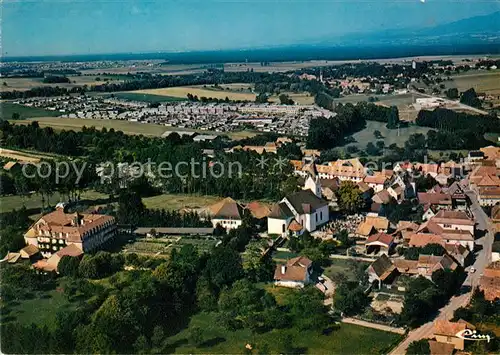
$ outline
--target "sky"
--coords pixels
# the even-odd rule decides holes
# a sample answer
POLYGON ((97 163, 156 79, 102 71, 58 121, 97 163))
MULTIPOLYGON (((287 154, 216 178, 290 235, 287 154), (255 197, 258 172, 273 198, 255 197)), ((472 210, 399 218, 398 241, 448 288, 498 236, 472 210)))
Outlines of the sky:
POLYGON ((3 0, 1 17, 2 43, 2 55, 9 56, 51 55, 144 52, 165 51, 169 52, 249 48, 312 42, 354 32, 368 32, 392 29, 429 27, 470 17, 489 14, 500 10, 500 0, 285 0, 3 0))

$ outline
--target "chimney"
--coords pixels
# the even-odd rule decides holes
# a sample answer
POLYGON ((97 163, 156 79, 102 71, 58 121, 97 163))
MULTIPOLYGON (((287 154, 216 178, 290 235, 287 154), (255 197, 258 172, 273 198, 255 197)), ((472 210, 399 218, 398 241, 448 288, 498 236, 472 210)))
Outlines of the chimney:
POLYGON ((281 273, 284 274, 286 273, 286 265, 282 265, 281 268, 281 273))

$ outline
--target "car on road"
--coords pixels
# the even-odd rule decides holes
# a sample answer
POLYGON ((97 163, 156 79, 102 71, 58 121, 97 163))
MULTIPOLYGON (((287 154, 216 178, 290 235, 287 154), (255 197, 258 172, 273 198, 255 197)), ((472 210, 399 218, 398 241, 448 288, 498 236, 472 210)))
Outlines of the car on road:
POLYGON ((471 267, 469 271, 469 273, 475 273, 476 269, 473 267, 471 267))

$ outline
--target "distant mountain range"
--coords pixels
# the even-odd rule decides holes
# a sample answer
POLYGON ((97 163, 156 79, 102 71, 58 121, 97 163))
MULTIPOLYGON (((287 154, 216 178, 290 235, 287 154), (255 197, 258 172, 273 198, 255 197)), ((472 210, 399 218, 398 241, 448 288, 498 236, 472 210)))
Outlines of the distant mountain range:
POLYGON ((72 61, 159 59, 167 61, 172 64, 180 63, 184 64, 237 62, 329 60, 368 59, 436 55, 500 54, 500 11, 489 15, 473 17, 446 24, 420 29, 397 29, 365 33, 356 33, 339 36, 330 36, 325 38, 304 40, 292 45, 280 45, 255 48, 224 50, 183 52, 127 53, 117 53, 56 56, 3 57, 3 62, 20 61, 51 61, 55 60, 72 61))
POLYGON ((371 46, 382 45, 410 45, 414 46, 423 45, 448 45, 492 44, 497 43, 500 47, 500 12, 496 12, 488 15, 473 17, 453 22, 432 27, 428 27, 421 29, 401 29, 364 33, 358 33, 324 39, 313 44, 321 46, 338 46, 367 45, 371 46))

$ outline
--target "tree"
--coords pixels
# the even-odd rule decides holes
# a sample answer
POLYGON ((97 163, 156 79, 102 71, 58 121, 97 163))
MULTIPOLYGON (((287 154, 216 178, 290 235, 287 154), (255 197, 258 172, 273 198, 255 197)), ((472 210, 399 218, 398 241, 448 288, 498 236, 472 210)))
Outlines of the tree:
POLYGON ((291 99, 289 95, 285 94, 281 94, 280 96, 279 94, 279 99, 281 104, 284 105, 294 105, 294 101, 291 99))
POLYGON ((363 287, 356 283, 346 282, 343 283, 336 289, 334 299, 334 304, 335 308, 341 311, 347 315, 351 315, 363 312, 364 308, 369 304, 371 300, 365 293, 363 287))
POLYGON ((78 275, 78 270, 80 262, 80 261, 79 257, 75 257, 66 255, 64 255, 60 260, 58 264, 58 271, 62 276, 66 276, 75 277, 78 275))
POLYGON ((265 93, 261 93, 258 95, 257 96, 255 100, 256 103, 268 103, 268 97, 265 93))
POLYGON ((293 322, 298 329, 304 330, 308 330, 312 329, 317 330, 321 330, 327 327, 330 321, 328 314, 328 309, 323 305, 324 295, 314 287, 308 287, 301 292, 294 293, 291 298, 289 303, 290 313, 293 322))
POLYGON ((211 283, 215 286, 220 289, 224 286, 230 285, 244 275, 243 272, 241 258, 238 252, 232 249, 218 248, 212 254, 207 261, 205 271, 211 283))
POLYGON ((398 108, 395 106, 391 106, 388 116, 387 123, 386 127, 389 129, 394 129, 398 127, 399 121, 399 115, 398 108))
POLYGON ((459 98, 459 93, 457 88, 449 88, 445 93, 448 98, 454 100, 459 98))
POLYGON ((426 355, 431 353, 430 351, 429 340, 427 339, 422 339, 420 340, 411 342, 408 346, 406 353, 408 355, 426 355))
POLYGON ((19 120, 20 118, 20 114, 18 112, 14 112, 13 114, 12 112, 12 120, 19 120))
POLYGON ((200 327, 196 326, 193 326, 189 328, 188 333, 188 338, 190 343, 195 346, 199 345, 203 340, 203 331, 200 327))
POLYGON ((481 106, 481 102, 477 96, 476 92, 475 92, 474 88, 471 88, 462 93, 460 100, 460 102, 468 106, 480 108, 481 106))
POLYGON ((361 192, 357 186, 351 181, 343 181, 338 189, 337 193, 339 200, 339 206, 341 210, 348 214, 352 214, 357 212, 363 208, 364 203, 362 197, 361 192))

